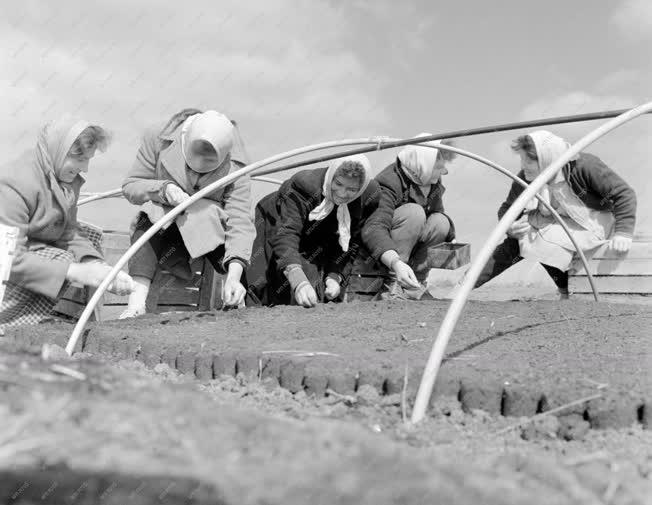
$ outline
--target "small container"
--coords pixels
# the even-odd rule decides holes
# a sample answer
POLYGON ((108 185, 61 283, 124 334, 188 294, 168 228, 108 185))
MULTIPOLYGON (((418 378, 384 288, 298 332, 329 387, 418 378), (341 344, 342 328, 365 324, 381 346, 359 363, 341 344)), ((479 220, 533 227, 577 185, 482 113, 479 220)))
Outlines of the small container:
POLYGON ((453 243, 445 242, 428 248, 428 265, 430 268, 447 269, 454 270, 470 263, 470 256, 471 248, 470 244, 462 243, 453 243))

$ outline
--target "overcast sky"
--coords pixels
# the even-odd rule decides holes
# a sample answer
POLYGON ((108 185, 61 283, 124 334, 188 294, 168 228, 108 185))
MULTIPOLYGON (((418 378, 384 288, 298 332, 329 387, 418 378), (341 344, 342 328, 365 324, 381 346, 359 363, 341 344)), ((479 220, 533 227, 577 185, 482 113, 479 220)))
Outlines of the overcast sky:
MULTIPOLYGON (((85 191, 100 191, 118 187, 133 161, 143 129, 184 107, 214 108, 238 121, 251 158, 256 160, 296 147, 331 140, 379 135, 411 136, 424 131, 435 133, 499 123, 628 107, 651 100, 652 1, 646 0, 605 1, 575 0, 471 2, 356 0, 347 1, 295 0, 174 2, 165 0, 4 1, 0 30, 1 151, 8 160, 34 145, 37 129, 47 120, 69 110, 105 126, 115 133, 111 149, 93 160, 85 191)), ((474 161, 458 160, 446 178, 445 206, 456 222, 459 240, 473 243, 476 252, 496 220, 495 212, 508 190, 508 180, 474 161)), ((648 114, 589 147, 636 189, 639 196, 639 231, 652 232, 652 117, 648 114)), ((509 142, 522 131, 461 139, 459 145, 517 170, 519 158, 508 150, 509 142)), ((82 217, 108 228, 126 230, 135 208, 116 200, 85 206, 82 217)), ((601 123, 592 122, 550 129, 573 142, 601 123)), ((396 155, 395 150, 369 155, 377 173, 396 155)), ((269 184, 255 183, 256 199, 274 188, 269 184)))

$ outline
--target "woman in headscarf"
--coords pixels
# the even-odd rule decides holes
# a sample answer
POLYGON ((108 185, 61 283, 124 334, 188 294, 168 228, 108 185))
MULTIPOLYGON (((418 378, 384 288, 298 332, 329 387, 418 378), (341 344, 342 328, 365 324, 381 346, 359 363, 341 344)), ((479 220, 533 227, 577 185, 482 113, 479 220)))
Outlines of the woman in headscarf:
POLYGON ((339 299, 343 296, 342 286, 350 271, 352 259, 359 246, 359 234, 364 221, 378 204, 378 186, 371 178, 370 163, 364 155, 335 159, 327 167, 300 171, 284 182, 278 190, 263 198, 256 207, 256 236, 249 279, 249 290, 252 301, 263 305, 296 304, 312 308, 319 302, 339 299))
MULTIPOLYGON (((135 288, 130 297, 127 310, 122 314, 122 318, 133 317, 144 314, 151 281, 160 266, 181 279, 190 280, 193 274, 189 265, 193 259, 206 257, 216 271, 226 275, 223 292, 223 302, 226 306, 239 307, 243 303, 246 292, 241 280, 249 263, 255 232, 251 215, 250 180, 248 176, 244 176, 198 200, 167 226, 156 234, 129 261, 129 271, 134 280, 135 288)), ((225 115, 212 110, 185 109, 171 118, 163 128, 159 126, 149 129, 144 136, 133 167, 123 184, 123 193, 129 202, 142 206, 133 226, 132 243, 145 233, 158 219, 197 192, 239 168, 243 163, 232 156, 234 137, 234 125, 225 115)))
MULTIPOLYGON (((100 251, 101 234, 89 234, 88 230, 80 226, 77 220, 77 204, 80 188, 85 181, 81 174, 88 172, 89 162, 97 149, 104 150, 110 141, 107 132, 101 127, 70 116, 65 116, 47 124, 40 130, 35 149, 14 162, 0 167, 0 224, 18 228, 18 237, 11 267, 10 275, 0 309, 0 327, 35 324, 49 317, 58 299, 71 282, 96 288, 110 271, 100 251)), ((128 294, 131 289, 131 278, 122 272, 109 287, 109 291, 119 294, 128 294)))
MULTIPOLYGON (((428 248, 455 238, 454 222, 445 214, 442 196, 446 190, 440 178, 448 173, 446 166, 455 157, 454 153, 436 147, 442 145, 452 145, 450 141, 425 142, 435 148, 411 144, 400 151, 395 161, 376 176, 375 180, 379 183, 381 190, 380 202, 376 211, 366 222, 362 232, 362 238, 372 257, 385 265, 395 279, 388 288, 387 297, 410 298, 410 289, 418 290, 420 286, 412 267, 418 270, 427 267, 428 248)), ((423 132, 419 137, 430 135, 423 132)))
MULTIPOLYGON (((585 255, 589 256, 601 245, 607 243, 617 252, 626 253, 631 246, 636 218, 636 196, 634 190, 618 175, 595 156, 588 153, 580 153, 559 171, 554 179, 544 186, 539 193, 562 217, 585 255)), ((568 298, 568 272, 576 258, 574 246, 562 228, 551 216, 549 210, 535 198, 529 203, 519 219, 510 226, 506 240, 497 247, 476 283, 477 288, 525 257, 541 263, 556 283, 562 298, 568 298)), ((517 176, 531 182, 570 147, 569 143, 548 131, 540 130, 517 138, 510 147, 521 157, 521 170, 517 176)), ((523 191, 523 187, 514 182, 507 197, 497 212, 500 219, 523 191)))

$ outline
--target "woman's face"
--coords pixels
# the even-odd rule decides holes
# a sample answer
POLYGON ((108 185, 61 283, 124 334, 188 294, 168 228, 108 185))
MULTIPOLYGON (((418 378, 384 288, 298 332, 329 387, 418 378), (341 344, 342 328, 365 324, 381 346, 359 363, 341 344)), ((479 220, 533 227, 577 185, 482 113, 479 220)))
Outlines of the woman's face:
POLYGON ((436 184, 440 180, 442 176, 448 174, 448 170, 446 166, 446 161, 442 159, 437 159, 437 160, 433 169, 431 180, 430 184, 436 184))
POLYGON ((89 162, 95 154, 94 148, 93 150, 78 156, 69 155, 65 158, 61 169, 58 174, 58 179, 63 182, 70 183, 81 173, 88 173, 89 162))
POLYGON ((336 175, 333 179, 331 186, 331 193, 333 202, 338 205, 344 204, 350 202, 360 190, 361 182, 359 178, 344 176, 346 175, 336 175))
POLYGON ((197 142, 193 142, 190 155, 190 159, 187 161, 190 168, 198 172, 204 173, 212 171, 218 168, 220 164, 220 160, 217 154, 213 149, 212 152, 201 151, 201 143, 196 141, 197 142))
POLYGON ((527 182, 531 182, 539 175, 540 171, 538 160, 533 160, 529 157, 525 151, 520 151, 521 167, 524 172, 524 177, 527 182))

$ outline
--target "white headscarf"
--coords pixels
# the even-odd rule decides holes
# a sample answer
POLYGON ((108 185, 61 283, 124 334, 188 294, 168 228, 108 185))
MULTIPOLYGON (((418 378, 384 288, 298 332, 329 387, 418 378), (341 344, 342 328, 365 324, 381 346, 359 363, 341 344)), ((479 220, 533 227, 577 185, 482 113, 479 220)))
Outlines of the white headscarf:
POLYGON ((224 115, 213 110, 209 110, 200 114, 196 114, 187 118, 183 124, 181 134, 181 145, 184 158, 187 164, 193 171, 201 173, 206 173, 217 169, 203 170, 192 153, 191 148, 194 141, 201 140, 206 141, 215 149, 219 161, 217 168, 229 159, 230 152, 233 146, 233 132, 234 128, 230 120, 224 115))
POLYGON ((367 157, 363 155, 354 155, 330 161, 325 177, 322 190, 324 200, 314 209, 309 213, 309 221, 320 221, 327 217, 336 206, 332 199, 332 182, 336 174, 339 167, 346 162, 352 162, 359 163, 365 172, 359 189, 347 202, 337 205, 337 212, 339 243, 344 252, 348 251, 351 234, 350 230, 351 226, 351 218, 348 209, 348 204, 361 196, 371 181, 371 166, 367 157))
MULTIPOLYGON (((399 152, 398 157, 400 161, 402 170, 413 182, 419 186, 426 186, 431 184, 435 184, 438 180, 432 180, 436 161, 439 150, 419 145, 408 145, 399 152)), ((423 142, 427 145, 437 146, 441 145, 441 141, 423 142)), ((429 136, 432 134, 426 133, 420 133, 417 137, 429 136)))
POLYGON ((91 123, 69 115, 65 115, 48 123, 39 131, 35 152, 36 162, 42 171, 61 188, 68 204, 72 207, 75 203, 75 192, 68 183, 61 181, 61 174, 66 156, 75 141, 79 136, 91 123))
MULTIPOLYGON (((545 130, 539 130, 528 134, 534 144, 538 160, 538 171, 537 176, 555 161, 559 158, 570 148, 570 144, 562 138, 557 136, 550 132, 545 130)), ((526 210, 532 210, 537 209, 542 214, 547 216, 551 214, 548 209, 535 198, 527 204, 526 210)), ((550 205, 550 192, 549 187, 546 183, 539 192, 540 197, 550 205)), ((561 169, 550 182, 555 183, 560 182, 565 178, 561 169)), ((574 160, 579 156, 577 155, 571 159, 574 160)))

